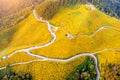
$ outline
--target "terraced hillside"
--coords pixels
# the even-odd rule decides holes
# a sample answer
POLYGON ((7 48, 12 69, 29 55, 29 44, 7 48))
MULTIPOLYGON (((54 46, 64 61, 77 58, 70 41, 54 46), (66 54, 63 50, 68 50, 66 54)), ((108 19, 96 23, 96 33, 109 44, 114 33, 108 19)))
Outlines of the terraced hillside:
POLYGON ((76 78, 76 71, 81 73, 79 73, 77 73, 78 77, 77 79, 87 79, 83 77, 88 77, 88 72, 91 77, 87 80, 93 79, 94 80, 111 80, 109 79, 116 80, 114 79, 119 80, 120 79, 119 75, 120 49, 120 21, 116 19, 105 14, 94 7, 94 5, 90 4, 77 4, 65 7, 60 7, 56 13, 52 18, 47 21, 48 20, 43 20, 43 18, 37 16, 41 16, 37 13, 38 7, 34 10, 33 11, 29 16, 13 27, 0 31, 0 46, 0 59, 0 70, 2 70, 6 68, 5 66, 9 65, 12 69, 13 71, 18 72, 22 71, 31 73, 33 80, 68 80, 66 79, 75 80, 76 78), (91 68, 85 68, 86 65, 92 66, 92 71, 94 71, 94 73, 89 72, 91 68), (89 56, 93 58, 88 62, 87 63, 86 56, 89 56), (80 77, 83 75, 82 73, 86 73, 87 72, 87 76, 80 77), (83 68, 82 70, 80 69, 83 68))

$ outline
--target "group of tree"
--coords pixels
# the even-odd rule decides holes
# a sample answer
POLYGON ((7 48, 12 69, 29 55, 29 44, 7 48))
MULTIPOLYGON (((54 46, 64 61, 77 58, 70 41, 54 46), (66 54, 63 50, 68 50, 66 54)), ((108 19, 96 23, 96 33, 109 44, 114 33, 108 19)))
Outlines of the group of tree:
POLYGON ((82 63, 76 68, 74 68, 76 69, 72 71, 68 77, 67 80, 96 80, 96 76, 97 76, 96 72, 95 67, 94 59, 90 57, 86 57, 85 61, 82 63))
POLYGON ((32 75, 31 74, 27 72, 28 73, 24 72, 19 72, 17 73, 13 71, 12 70, 10 67, 8 67, 4 70, 1 70, 0 73, 0 80, 32 80, 32 75))
POLYGON ((109 15, 113 17, 115 17, 119 19, 120 17, 120 0, 89 0, 87 1, 95 5, 100 11, 104 12, 109 15), (108 5, 108 3, 109 3, 109 4, 108 5))
POLYGON ((118 63, 103 63, 101 66, 101 71, 102 75, 101 76, 101 80, 120 80, 120 64, 118 63))

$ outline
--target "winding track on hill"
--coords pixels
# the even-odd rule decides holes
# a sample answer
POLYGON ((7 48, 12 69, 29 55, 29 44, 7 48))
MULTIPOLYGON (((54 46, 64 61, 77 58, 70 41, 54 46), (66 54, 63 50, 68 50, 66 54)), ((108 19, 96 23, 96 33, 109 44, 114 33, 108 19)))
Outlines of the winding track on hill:
MULTIPOLYGON (((34 17, 37 18, 35 19, 41 22, 43 22, 47 24, 48 30, 52 36, 53 37, 51 41, 45 44, 38 46, 34 46, 29 48, 18 50, 15 51, 8 55, 1 57, 4 59, 6 59, 12 57, 15 53, 20 52, 25 52, 29 55, 34 57, 41 58, 38 60, 33 60, 26 62, 22 62, 11 64, 8 66, 13 66, 23 64, 28 64, 33 62, 46 61, 47 60, 57 62, 68 62, 80 57, 85 56, 89 56, 93 58, 95 62, 95 67, 97 75, 96 80, 99 80, 100 78, 100 72, 98 68, 98 63, 97 59, 94 54, 108 50, 116 50, 118 49, 108 48, 107 48, 103 50, 97 52, 91 53, 87 53, 79 54, 67 59, 60 59, 50 58, 38 55, 34 54, 31 53, 30 50, 37 49, 49 46, 50 45, 55 42, 56 38, 56 35, 53 31, 52 33, 51 26, 54 26, 50 24, 47 20, 43 20, 38 18, 35 12, 35 10, 33 10, 34 17)), ((100 27, 102 28, 99 28, 96 32, 91 35, 85 35, 91 37, 93 36, 98 32, 104 29, 107 29, 104 27, 100 27)), ((1 67, 0 70, 7 68, 6 67, 5 65, 5 67, 1 67)), ((82 36, 86 36, 84 35, 79 35, 82 36)))

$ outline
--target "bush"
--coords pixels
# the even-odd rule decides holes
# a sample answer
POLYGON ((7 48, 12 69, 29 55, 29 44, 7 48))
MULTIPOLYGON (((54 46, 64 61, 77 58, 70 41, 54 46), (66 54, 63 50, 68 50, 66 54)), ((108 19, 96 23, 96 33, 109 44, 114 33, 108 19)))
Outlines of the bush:
POLYGON ((96 73, 94 65, 94 60, 90 57, 86 57, 86 60, 81 64, 72 72, 71 73, 67 79, 68 80, 96 80, 96 73))
POLYGON ((10 67, 7 67, 5 70, 1 70, 0 73, 0 80, 32 80, 32 75, 29 73, 21 72, 17 73, 13 71, 12 71, 10 67))

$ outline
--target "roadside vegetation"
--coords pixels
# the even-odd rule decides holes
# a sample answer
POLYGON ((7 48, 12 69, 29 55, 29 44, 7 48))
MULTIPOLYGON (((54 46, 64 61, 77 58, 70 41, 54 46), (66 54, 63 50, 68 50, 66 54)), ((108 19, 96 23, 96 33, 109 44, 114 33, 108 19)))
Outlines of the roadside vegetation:
POLYGON ((17 73, 13 71, 12 71, 11 67, 7 66, 6 69, 2 70, 0 70, 0 80, 32 80, 32 75, 30 73, 22 72, 17 73))
POLYGON ((71 71, 71 73, 67 79, 68 80, 96 80, 96 73, 94 65, 94 61, 93 58, 89 57, 86 57, 85 61, 78 66, 75 70, 74 69, 72 73, 71 71))
POLYGON ((120 51, 116 50, 106 50, 108 51, 101 52, 97 54, 96 55, 99 61, 99 68, 101 73, 101 77, 100 80, 120 80, 120 57, 119 59, 120 55, 120 51))
POLYGON ((112 63, 114 64, 110 63, 108 64, 102 64, 102 71, 104 72, 102 76, 101 75, 101 80, 120 80, 120 64, 118 64, 120 63, 116 64, 112 63))

